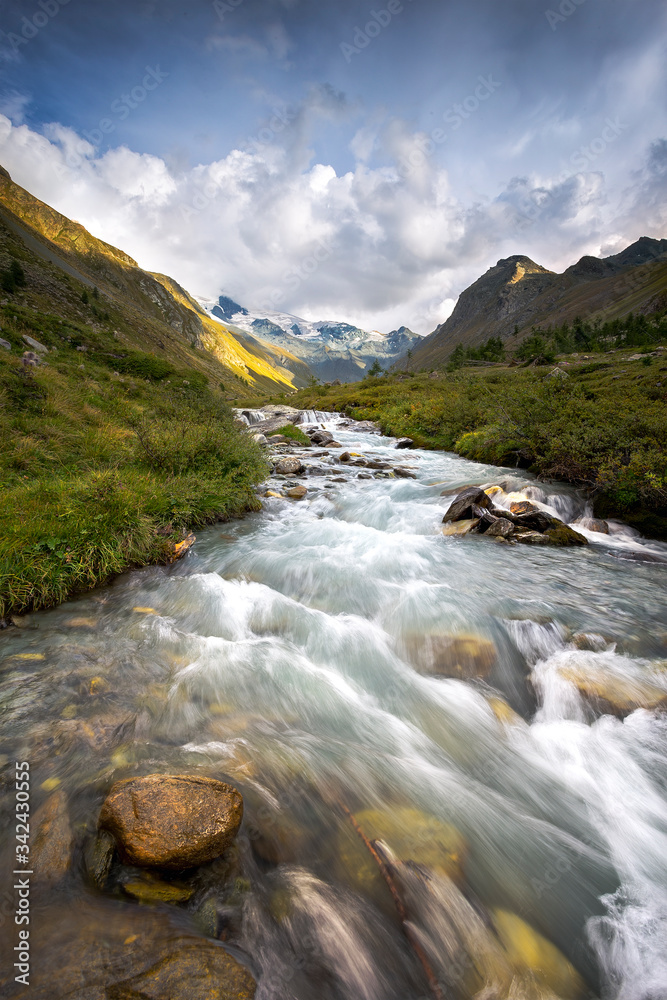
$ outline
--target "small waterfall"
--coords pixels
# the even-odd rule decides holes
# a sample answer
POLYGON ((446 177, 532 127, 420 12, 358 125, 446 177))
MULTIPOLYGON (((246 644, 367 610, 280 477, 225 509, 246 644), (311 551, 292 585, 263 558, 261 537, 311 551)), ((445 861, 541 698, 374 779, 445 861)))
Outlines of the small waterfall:
POLYGON ((266 415, 263 410, 243 409, 243 410, 234 407, 233 412, 237 420, 239 420, 249 426, 251 426, 261 422, 266 419, 266 415))
POLYGON ((324 424, 324 423, 339 422, 345 418, 340 413, 311 410, 303 410, 295 423, 301 425, 324 424))

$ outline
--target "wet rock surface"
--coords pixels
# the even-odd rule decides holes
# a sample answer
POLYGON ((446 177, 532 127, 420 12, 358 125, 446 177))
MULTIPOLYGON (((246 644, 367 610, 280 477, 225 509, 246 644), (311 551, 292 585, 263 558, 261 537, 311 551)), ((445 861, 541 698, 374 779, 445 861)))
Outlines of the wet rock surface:
MULTIPOLYGON (((167 1000, 253 1000, 256 987, 251 973, 220 944, 197 935, 187 921, 153 909, 85 896, 75 906, 51 906, 35 913, 32 926, 33 953, 29 995, 32 1000, 167 1000)), ((11 935, 6 935, 2 946, 6 958, 0 978, 3 997, 26 996, 26 988, 12 979, 10 953, 11 935)))
POLYGON ((31 860, 35 881, 53 884, 61 880, 70 868, 74 838, 70 824, 66 794, 60 790, 53 793, 34 814, 31 821, 33 832, 31 840, 31 860))
POLYGON ((243 801, 239 792, 231 786, 217 780, 186 775, 151 775, 141 778, 124 779, 113 786, 102 807, 99 820, 100 828, 108 831, 115 837, 121 856, 130 863, 139 866, 179 869, 202 864, 219 856, 231 845, 238 831, 243 815, 243 801))

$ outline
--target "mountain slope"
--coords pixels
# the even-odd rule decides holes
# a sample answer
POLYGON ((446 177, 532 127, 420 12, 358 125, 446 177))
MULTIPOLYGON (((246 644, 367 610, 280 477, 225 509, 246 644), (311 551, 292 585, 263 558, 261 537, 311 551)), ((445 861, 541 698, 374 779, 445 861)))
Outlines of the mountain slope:
POLYGON ((625 316, 630 312, 651 313, 667 306, 667 241, 642 238, 618 254, 602 259, 586 256, 560 274, 548 270, 524 256, 518 255, 500 260, 481 277, 461 293, 452 315, 414 350, 413 365, 423 367, 441 364, 459 343, 467 347, 477 347, 493 336, 506 340, 518 329, 516 344, 536 326, 549 327, 572 321, 578 317, 590 320, 611 320, 625 316))
POLYGON ((293 359, 301 359, 321 380, 359 381, 375 361, 386 367, 421 341, 421 337, 404 326, 388 334, 372 331, 366 331, 347 323, 332 321, 311 322, 291 314, 281 313, 256 314, 222 294, 215 305, 208 304, 211 315, 226 323, 238 337, 243 333, 251 336, 262 345, 264 350, 272 349, 278 352, 284 366, 297 374, 293 359))
POLYGON ((172 357, 207 372, 228 390, 236 394, 241 388, 240 379, 258 388, 292 390, 295 385, 306 384, 311 372, 295 358, 291 370, 280 364, 280 352, 270 349, 248 348, 230 330, 213 320, 189 294, 172 278, 143 271, 130 256, 93 236, 81 225, 68 219, 14 183, 7 172, 0 168, 0 226, 23 246, 22 256, 28 258, 33 277, 23 298, 31 301, 39 287, 43 306, 50 299, 69 314, 84 321, 91 311, 81 308, 81 292, 97 289, 100 315, 112 311, 117 339, 130 346, 172 357), (83 288, 70 285, 72 279, 83 288))

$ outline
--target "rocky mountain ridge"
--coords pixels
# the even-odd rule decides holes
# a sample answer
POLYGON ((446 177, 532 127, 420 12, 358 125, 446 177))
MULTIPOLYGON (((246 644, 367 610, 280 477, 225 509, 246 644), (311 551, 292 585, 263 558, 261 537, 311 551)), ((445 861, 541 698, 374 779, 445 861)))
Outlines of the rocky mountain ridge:
POLYGON ((466 347, 477 347, 493 336, 516 345, 536 326, 550 327, 572 322, 578 317, 593 321, 614 320, 631 312, 648 313, 667 307, 667 240, 643 237, 619 253, 605 258, 585 256, 561 273, 553 272, 523 255, 514 255, 500 260, 483 275, 462 292, 450 317, 419 343, 414 352, 413 364, 417 367, 442 364, 459 343, 466 347))
POLYGON ((287 352, 245 336, 238 336, 211 318, 193 297, 172 278, 143 270, 129 255, 92 235, 79 223, 72 221, 38 199, 14 182, 6 170, 0 169, 0 263, 4 267, 17 252, 31 271, 31 279, 22 297, 27 302, 37 295, 36 306, 84 315, 81 305, 81 296, 95 294, 98 298, 97 312, 101 315, 112 310, 120 327, 117 336, 131 346, 179 361, 198 365, 218 382, 237 393, 243 383, 270 390, 290 390, 307 383, 310 373, 305 364, 287 352))

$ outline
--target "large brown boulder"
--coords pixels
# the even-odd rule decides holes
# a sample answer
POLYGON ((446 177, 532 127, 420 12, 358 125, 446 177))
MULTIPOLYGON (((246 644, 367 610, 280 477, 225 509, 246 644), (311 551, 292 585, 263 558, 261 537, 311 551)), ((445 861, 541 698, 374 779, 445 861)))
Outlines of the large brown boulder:
POLYGON ((112 788, 102 807, 98 826, 114 834, 122 859, 137 866, 178 869, 196 866, 218 857, 230 846, 238 831, 243 815, 243 798, 237 790, 224 782, 197 776, 152 775, 119 781, 112 788))
POLYGON ((475 514, 472 510, 473 505, 482 508, 487 508, 491 506, 491 500, 485 492, 478 487, 472 486, 465 489, 456 496, 443 518, 443 523, 473 518, 475 514))

